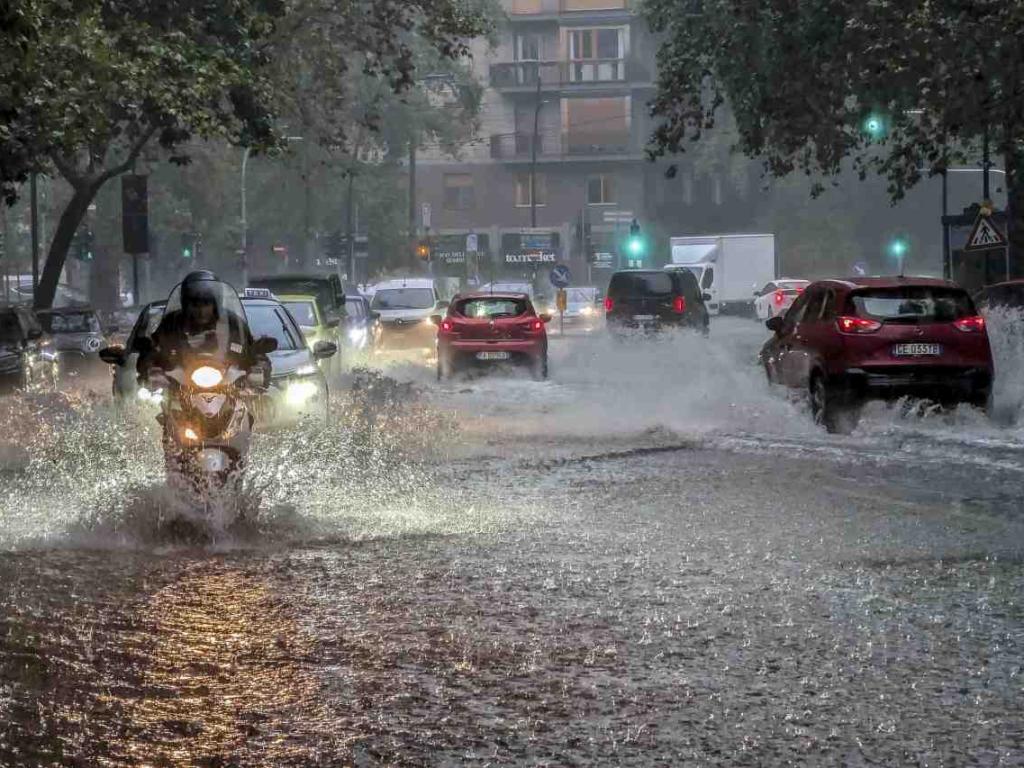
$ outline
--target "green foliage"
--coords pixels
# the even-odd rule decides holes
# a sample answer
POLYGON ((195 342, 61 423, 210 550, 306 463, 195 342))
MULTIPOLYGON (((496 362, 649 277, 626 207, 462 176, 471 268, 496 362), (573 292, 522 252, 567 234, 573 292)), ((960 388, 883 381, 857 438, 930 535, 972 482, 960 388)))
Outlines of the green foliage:
POLYGON ((659 90, 653 109, 663 119, 654 136, 653 153, 677 152, 714 125, 716 112, 727 98, 737 123, 739 148, 748 155, 762 158, 770 174, 781 176, 795 171, 832 176, 842 171, 847 157, 862 177, 875 171, 888 179, 890 197, 897 199, 922 178, 921 168, 937 168, 978 158, 977 143, 987 125, 996 151, 1010 159, 1013 171, 1018 171, 1024 138, 1024 105, 1019 84, 1024 81, 1024 3, 1017 1, 965 3, 953 0, 922 3, 915 0, 835 0, 795 3, 785 0, 704 0, 702 14, 691 14, 689 5, 675 0, 648 0, 646 11, 654 29, 667 35, 659 54, 659 90), (885 130, 864 130, 869 117, 875 116, 885 130))

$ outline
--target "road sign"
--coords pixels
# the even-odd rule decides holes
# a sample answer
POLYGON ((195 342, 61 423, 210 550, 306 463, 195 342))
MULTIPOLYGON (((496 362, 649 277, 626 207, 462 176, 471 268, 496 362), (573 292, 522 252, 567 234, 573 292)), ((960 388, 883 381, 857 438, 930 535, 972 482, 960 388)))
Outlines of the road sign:
POLYGON ((431 226, 431 207, 430 203, 422 203, 421 207, 422 225, 424 229, 429 229, 431 226))
POLYGON ((550 270, 549 277, 551 284, 557 288, 566 288, 571 282, 571 273, 567 265, 562 264, 558 264, 550 270))
POLYGON ((967 252, 986 250, 994 248, 1005 247, 1007 243, 1006 237, 989 217, 980 212, 970 232, 963 250, 967 252))
POLYGON ((865 262, 856 262, 852 267, 853 274, 857 276, 867 276, 868 267, 865 262))
POLYGON ((476 233, 471 233, 466 236, 466 250, 468 253, 477 252, 478 250, 478 237, 476 233))
POLYGON ((603 220, 607 223, 629 223, 636 217, 633 211, 620 211, 617 210, 613 211, 603 211, 603 220))

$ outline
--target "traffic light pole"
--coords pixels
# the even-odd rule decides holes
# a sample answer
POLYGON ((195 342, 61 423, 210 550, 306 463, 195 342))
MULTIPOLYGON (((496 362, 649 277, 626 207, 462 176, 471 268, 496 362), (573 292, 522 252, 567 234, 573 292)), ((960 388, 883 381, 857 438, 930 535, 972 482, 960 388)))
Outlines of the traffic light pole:
POLYGON ((247 240, 247 220, 246 197, 246 176, 247 164, 250 152, 250 148, 248 146, 243 149, 241 165, 241 187, 240 191, 241 213, 241 233, 242 287, 245 288, 248 284, 248 267, 247 240))
POLYGON ((31 227, 31 248, 32 270, 33 302, 35 301, 35 294, 39 281, 39 228, 38 195, 37 172, 32 172, 30 179, 30 205, 31 227))

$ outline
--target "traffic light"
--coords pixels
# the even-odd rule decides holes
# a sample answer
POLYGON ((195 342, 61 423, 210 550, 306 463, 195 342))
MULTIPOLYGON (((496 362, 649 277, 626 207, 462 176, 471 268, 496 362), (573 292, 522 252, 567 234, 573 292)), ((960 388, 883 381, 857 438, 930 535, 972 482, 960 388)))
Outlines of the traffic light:
POLYGON ((901 237, 891 239, 888 245, 888 251, 891 256, 895 258, 902 259, 906 254, 909 249, 909 245, 905 239, 901 237))
POLYGON ((429 261, 431 253, 429 242, 425 240, 421 240, 416 246, 416 255, 420 260, 429 261))
POLYGON ((878 139, 884 137, 887 131, 886 119, 881 114, 873 113, 866 117, 863 123, 863 132, 873 139, 878 139))
POLYGON ((630 225, 630 232, 626 244, 626 250, 631 260, 642 260, 646 252, 646 242, 641 232, 640 226, 635 218, 630 225))
POLYGON ((77 231, 73 237, 69 250, 72 256, 76 259, 83 262, 92 262, 94 259, 94 234, 90 229, 77 231))
POLYGON ((187 260, 192 260, 195 255, 195 241, 191 233, 183 233, 181 236, 181 246, 180 251, 182 259, 187 260))

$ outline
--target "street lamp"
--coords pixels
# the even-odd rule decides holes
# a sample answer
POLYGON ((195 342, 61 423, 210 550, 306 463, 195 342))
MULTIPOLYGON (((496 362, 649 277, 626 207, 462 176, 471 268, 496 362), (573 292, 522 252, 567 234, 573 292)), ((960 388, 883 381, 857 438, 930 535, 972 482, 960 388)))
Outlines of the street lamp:
MULTIPOLYGON (((242 153, 240 180, 241 226, 241 247, 242 269, 242 288, 247 287, 248 282, 247 225, 246 184, 246 174, 248 161, 252 147, 245 146, 242 153)), ((297 136, 286 136, 283 141, 303 141, 305 137, 297 136)))

